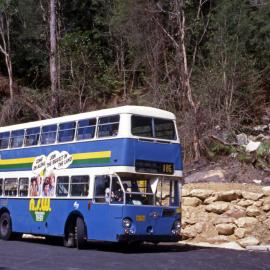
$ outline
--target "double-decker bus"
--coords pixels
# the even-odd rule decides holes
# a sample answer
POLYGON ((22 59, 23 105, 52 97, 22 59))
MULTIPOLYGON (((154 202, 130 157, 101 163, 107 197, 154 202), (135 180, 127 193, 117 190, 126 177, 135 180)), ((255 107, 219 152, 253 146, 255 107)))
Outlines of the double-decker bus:
POLYGON ((0 128, 0 238, 6 240, 18 238, 24 234, 41 235, 49 237, 58 236, 64 238, 64 246, 82 248, 87 240, 130 243, 172 241, 178 241, 180 237, 181 207, 180 198, 182 178, 182 166, 181 147, 176 126, 175 114, 155 108, 139 106, 124 106, 114 108, 15 125, 0 128))

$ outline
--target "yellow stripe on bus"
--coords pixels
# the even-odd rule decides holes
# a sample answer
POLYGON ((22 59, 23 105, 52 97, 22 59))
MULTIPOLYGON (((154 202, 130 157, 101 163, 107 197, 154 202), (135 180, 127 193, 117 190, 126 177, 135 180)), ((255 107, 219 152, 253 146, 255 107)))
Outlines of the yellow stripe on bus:
POLYGON ((0 165, 7 165, 18 164, 29 163, 33 163, 35 159, 35 157, 31 157, 27 158, 13 159, 11 159, 1 160, 0 158, 0 165))
MULTIPOLYGON (((99 152, 92 152, 84 153, 72 154, 73 159, 75 160, 100 158, 110 158, 111 156, 111 151, 103 151, 99 152)), ((20 164, 29 163, 33 163, 36 157, 30 157, 28 158, 10 159, 3 159, 5 160, 0 159, 0 165, 5 165, 20 164)))
POLYGON ((76 160, 84 159, 101 158, 107 158, 111 157, 111 151, 103 151, 101 152, 94 152, 84 153, 72 154, 73 159, 76 160))

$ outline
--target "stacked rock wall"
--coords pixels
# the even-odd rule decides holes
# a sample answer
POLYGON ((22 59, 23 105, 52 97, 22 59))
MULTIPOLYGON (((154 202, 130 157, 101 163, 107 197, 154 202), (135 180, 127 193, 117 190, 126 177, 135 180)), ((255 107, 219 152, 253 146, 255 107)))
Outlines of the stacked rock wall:
POLYGON ((195 242, 208 242, 212 244, 217 244, 235 241, 243 247, 246 247, 251 245, 270 244, 270 187, 264 187, 242 184, 201 184, 188 184, 183 186, 182 195, 182 233, 183 239, 195 242))

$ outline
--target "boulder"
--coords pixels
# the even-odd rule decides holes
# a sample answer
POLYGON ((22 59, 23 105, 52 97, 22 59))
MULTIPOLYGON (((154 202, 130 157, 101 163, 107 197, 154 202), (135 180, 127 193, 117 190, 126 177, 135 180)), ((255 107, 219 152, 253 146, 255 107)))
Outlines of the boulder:
POLYGON ((264 195, 263 193, 259 193, 249 192, 244 191, 243 190, 242 195, 244 199, 256 201, 263 197, 264 195))
POLYGON ((253 246, 258 245, 260 242, 257 238, 253 236, 251 236, 238 240, 238 242, 242 247, 253 246))
POLYGON ((249 206, 247 209, 247 216, 251 217, 255 217, 260 215, 261 213, 259 208, 255 206, 249 206))
POLYGON ((225 180, 224 171, 220 169, 214 169, 216 170, 212 170, 201 172, 197 172, 185 177, 185 183, 202 182, 225 182, 225 180))
POLYGON ((245 237, 246 231, 244 228, 236 228, 234 232, 234 234, 237 238, 241 239, 245 237))
POLYGON ((262 207, 263 211, 267 212, 270 211, 270 204, 266 204, 262 207))
POLYGON ((266 187, 262 187, 262 190, 265 196, 270 196, 270 186, 264 186, 266 187))
POLYGON ((216 201, 218 202, 214 202, 206 206, 206 208, 205 208, 207 212, 212 212, 217 214, 221 214, 228 210, 230 205, 228 202, 224 202, 216 201))
POLYGON ((214 225, 223 224, 234 223, 234 221, 235 219, 231 217, 225 216, 219 216, 215 219, 214 224, 214 225))
POLYGON ((189 195, 189 191, 187 189, 183 188, 181 192, 181 196, 184 197, 190 196, 189 195))
POLYGON ((237 135, 236 134, 237 144, 241 146, 249 144, 248 143, 248 136, 246 134, 242 133, 237 135))
POLYGON ((219 235, 231 235, 233 234, 235 229, 235 225, 231 223, 227 224, 220 224, 216 225, 216 229, 217 229, 219 235))
POLYGON ((270 218, 269 218, 267 219, 262 223, 270 230, 270 218))
POLYGON ((233 207, 224 213, 227 216, 232 217, 238 219, 242 217, 245 217, 246 215, 246 210, 244 208, 235 206, 233 207))
POLYGON ((237 203, 239 206, 246 207, 250 206, 254 204, 254 201, 250 200, 245 200, 243 199, 241 200, 237 203))
POLYGON ((230 241, 229 237, 224 235, 220 235, 216 236, 207 238, 207 242, 209 242, 211 244, 216 244, 225 243, 230 241))
POLYGON ((253 217, 242 217, 240 218, 235 220, 235 224, 240 228, 246 228, 254 226, 257 222, 257 219, 253 217))
POLYGON ((242 197, 242 195, 241 191, 237 190, 232 190, 230 191, 220 192, 216 195, 218 196, 217 200, 220 201, 230 202, 234 200, 236 200, 242 197))
POLYGON ((189 206, 196 207, 201 204, 202 201, 199 199, 195 197, 184 197, 182 200, 183 207, 184 206, 189 206))
POLYGON ((253 205, 257 207, 261 207, 263 205, 263 201, 259 200, 260 201, 255 202, 253 205))
POLYGON ((197 234, 196 228, 195 230, 194 226, 189 226, 181 230, 181 234, 183 238, 184 239, 186 239, 195 238, 197 234))
POLYGON ((199 234, 202 232, 204 224, 202 223, 196 223, 196 224, 191 226, 187 226, 187 227, 181 230, 182 237, 185 239, 194 238, 199 234))
POLYGON ((260 147, 261 143, 261 142, 248 141, 250 142, 245 146, 246 150, 246 152, 251 152, 255 151, 260 147))
POLYGON ((202 189, 194 189, 190 192, 189 196, 196 197, 202 200, 204 200, 213 194, 213 191, 212 190, 202 189))
POLYGON ((216 201, 217 201, 218 197, 218 196, 219 195, 216 194, 212 195, 213 196, 207 198, 207 199, 204 200, 204 204, 210 204, 216 201))

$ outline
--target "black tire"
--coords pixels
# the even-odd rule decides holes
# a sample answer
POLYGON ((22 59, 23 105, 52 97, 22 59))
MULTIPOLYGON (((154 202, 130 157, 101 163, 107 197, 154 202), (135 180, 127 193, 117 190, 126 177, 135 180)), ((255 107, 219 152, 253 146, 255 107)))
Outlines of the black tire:
POLYGON ((79 249, 84 249, 86 245, 86 230, 84 221, 81 217, 77 217, 76 224, 75 233, 76 247, 79 249))
POLYGON ((22 240, 23 234, 21 233, 12 233, 11 238, 13 240, 17 240, 15 241, 22 240))
POLYGON ((7 213, 3 213, 0 218, 0 238, 3 240, 10 240, 12 235, 12 228, 10 215, 7 213))

